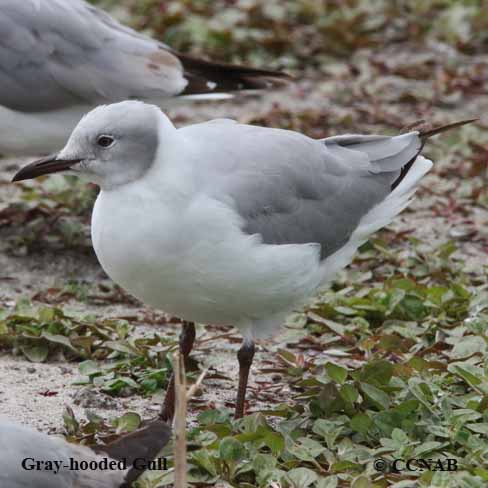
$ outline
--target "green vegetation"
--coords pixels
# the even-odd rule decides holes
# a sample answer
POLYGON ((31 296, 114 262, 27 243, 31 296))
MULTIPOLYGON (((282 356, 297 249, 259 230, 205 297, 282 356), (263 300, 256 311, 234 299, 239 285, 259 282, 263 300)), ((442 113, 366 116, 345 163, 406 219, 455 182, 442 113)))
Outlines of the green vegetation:
POLYGON ((41 184, 37 182, 29 182, 19 185, 21 192, 17 200, 6 207, 0 213, 1 225, 10 229, 21 228, 22 232, 8 235, 5 240, 6 244, 6 251, 18 256, 47 247, 56 249, 69 247, 76 248, 85 252, 91 252, 91 246, 89 228, 89 223, 92 206, 98 191, 94 185, 88 184, 75 177, 57 176, 43 179, 41 184))
MULTIPOLYGON (((353 270, 289 325, 287 340, 290 347, 275 352, 273 374, 280 374, 280 383, 273 383, 274 388, 290 387, 293 394, 288 404, 269 404, 269 409, 233 422, 229 408, 202 411, 189 433, 189 464, 193 487, 225 482, 236 487, 268 487, 274 481, 288 487, 387 486, 407 487, 415 479, 419 486, 466 487, 483 486, 488 479, 486 464, 488 453, 488 374, 486 368, 488 297, 481 275, 464 274, 461 263, 453 258, 457 247, 451 242, 426 255, 420 250, 422 242, 409 242, 412 251, 406 260, 388 249, 388 243, 377 239, 364 246, 353 270), (389 463, 395 459, 423 458, 436 460, 457 459, 458 471, 377 472, 373 462, 380 458, 389 463)), ((164 388, 170 367, 167 354, 176 344, 156 334, 151 338, 131 339, 131 327, 125 322, 69 317, 58 308, 35 309, 22 302, 14 313, 4 314, 0 323, 0 343, 26 355, 32 361, 44 361, 55 351, 63 351, 67 359, 83 360, 79 367, 83 384, 90 381, 110 395, 149 394, 164 388)), ((91 413, 87 422, 79 422, 67 411, 65 421, 70 438, 106 440, 138 426, 141 420, 133 413, 109 424, 91 413)), ((171 473, 152 472, 139 482, 140 487, 166 486, 171 483, 171 473)), ((171 459, 170 445, 166 452, 171 459)))
POLYGON ((131 334, 135 328, 123 320, 98 320, 92 316, 80 316, 63 312, 62 308, 44 307, 33 307, 29 302, 21 301, 13 312, 2 311, 0 315, 0 348, 7 348, 33 362, 44 362, 62 354, 66 360, 82 361, 79 366, 80 377, 75 384, 88 384, 93 383, 103 392, 113 395, 129 395, 135 393, 147 395, 166 387, 171 364, 168 353, 174 349, 176 345, 174 338, 163 337, 155 333, 149 338, 134 338, 131 334))
MULTIPOLYGON (((332 56, 344 57, 361 48, 378 48, 407 41, 422 43, 431 40, 446 42, 467 53, 483 52, 488 45, 488 13, 482 0, 378 0, 374 1, 358 0, 241 0, 230 2, 223 0, 126 0, 124 4, 130 13, 132 25, 138 29, 149 29, 152 33, 175 49, 231 62, 245 62, 260 66, 297 68, 301 69, 320 68, 326 60, 332 56)), ((106 6, 111 4, 110 0, 94 2, 106 6)))

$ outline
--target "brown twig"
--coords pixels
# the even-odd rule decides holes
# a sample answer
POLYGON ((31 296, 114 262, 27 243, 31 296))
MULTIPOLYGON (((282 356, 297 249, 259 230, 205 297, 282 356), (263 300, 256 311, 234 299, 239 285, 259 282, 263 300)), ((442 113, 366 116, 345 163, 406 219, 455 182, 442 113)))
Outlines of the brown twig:
POLYGON ((186 430, 187 398, 185 370, 183 357, 178 351, 174 356, 175 399, 175 421, 174 425, 175 431, 175 452, 174 456, 175 470, 175 479, 174 488, 187 488, 187 463, 186 430))
POLYGON ((193 397, 195 393, 202 383, 205 377, 209 370, 209 368, 205 368, 202 372, 196 382, 192 385, 188 391, 186 396, 186 400, 188 401, 193 397))

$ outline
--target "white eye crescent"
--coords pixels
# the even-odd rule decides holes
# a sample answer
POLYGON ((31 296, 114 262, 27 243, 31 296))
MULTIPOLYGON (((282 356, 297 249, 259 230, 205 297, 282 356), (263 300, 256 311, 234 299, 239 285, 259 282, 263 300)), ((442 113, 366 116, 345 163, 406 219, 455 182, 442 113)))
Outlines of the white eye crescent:
POLYGON ((104 134, 97 136, 97 143, 100 147, 104 148, 108 148, 112 146, 114 144, 115 140, 113 136, 105 134, 104 134))

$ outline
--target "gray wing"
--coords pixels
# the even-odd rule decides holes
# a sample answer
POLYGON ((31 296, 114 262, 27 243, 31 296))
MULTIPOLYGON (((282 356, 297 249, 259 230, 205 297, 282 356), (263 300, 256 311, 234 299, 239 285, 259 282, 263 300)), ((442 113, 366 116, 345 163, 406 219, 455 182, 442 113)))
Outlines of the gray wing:
POLYGON ((29 458, 41 461, 61 461, 68 466, 71 457, 79 461, 84 460, 89 462, 99 458, 86 447, 69 444, 61 439, 46 435, 16 424, 5 418, 0 417, 0 487, 7 488, 113 488, 121 486, 126 472, 116 471, 103 472, 95 471, 70 470, 62 467, 57 475, 51 471, 39 470, 27 470, 22 467, 22 460, 29 458))
POLYGON ((201 138, 202 152, 199 180, 204 191, 234 207, 243 219, 243 230, 251 234, 261 234, 264 243, 279 244, 319 243, 321 247, 321 257, 325 258, 345 244, 363 216, 390 193, 394 184, 402 175, 401 170, 416 157, 422 145, 418 133, 414 132, 394 137, 353 135, 334 137, 318 141, 294 132, 221 122, 202 124, 185 129, 194 140, 201 138))
POLYGON ((187 83, 184 77, 181 63, 165 46, 121 25, 105 13, 80 0, 1 0, 0 5, 0 104, 15 110, 28 111, 50 110, 76 104, 94 104, 132 98, 155 98, 177 94, 183 91, 187 83))
POLYGON ((79 104, 90 105, 120 101, 131 98, 158 100, 169 96, 222 93, 250 89, 260 89, 280 86, 288 81, 287 74, 271 71, 211 62, 172 51, 169 47, 121 25, 105 13, 81 0, 0 0, 0 104, 15 110, 30 112, 53 110, 79 104))

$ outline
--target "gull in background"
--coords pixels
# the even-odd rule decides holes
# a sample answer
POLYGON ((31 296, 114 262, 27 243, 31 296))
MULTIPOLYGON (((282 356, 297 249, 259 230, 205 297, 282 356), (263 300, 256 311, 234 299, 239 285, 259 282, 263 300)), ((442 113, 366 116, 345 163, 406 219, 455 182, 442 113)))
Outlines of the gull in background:
POLYGON ((60 438, 44 434, 13 422, 4 416, 0 419, 0 487, 8 488, 128 488, 132 482, 142 474, 142 467, 154 459, 160 449, 169 439, 171 432, 167 424, 161 421, 156 421, 107 445, 98 448, 97 452, 87 446, 72 444, 60 438), (91 463, 100 469, 82 469, 82 463, 91 463), (112 469, 103 469, 104 463, 112 463, 112 469))
POLYGON ((230 92, 261 89, 283 85, 288 77, 284 73, 210 62, 176 52, 164 44, 122 25, 107 14, 82 0, 0 0, 0 155, 37 155, 48 154, 62 147, 75 126, 86 112, 98 105, 134 98, 148 100, 161 105, 170 97, 183 96, 203 98, 223 98, 230 92))
MULTIPOLYGON (((457 123, 427 132, 414 131, 393 137, 378 135, 345 135, 316 140, 296 132, 241 124, 221 119, 176 129, 169 119, 155 106, 135 101, 98 107, 83 118, 60 153, 32 163, 18 171, 13 182, 60 171, 85 176, 101 188, 92 214, 92 241, 97 256, 106 273, 117 283, 149 306, 161 309, 185 320, 180 344, 183 356, 189 355, 195 335, 193 321, 211 324, 235 325, 245 338, 238 353, 239 381, 235 417, 243 416, 246 389, 257 338, 272 334, 283 324, 285 317, 330 281, 338 271, 351 261, 356 250, 371 234, 387 224, 408 205, 420 180, 432 168, 432 162, 419 155, 427 137, 467 121, 457 123)), ((174 411, 174 396, 170 385, 161 417, 170 420, 174 411)))

